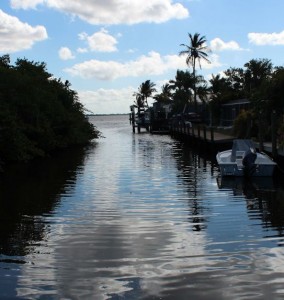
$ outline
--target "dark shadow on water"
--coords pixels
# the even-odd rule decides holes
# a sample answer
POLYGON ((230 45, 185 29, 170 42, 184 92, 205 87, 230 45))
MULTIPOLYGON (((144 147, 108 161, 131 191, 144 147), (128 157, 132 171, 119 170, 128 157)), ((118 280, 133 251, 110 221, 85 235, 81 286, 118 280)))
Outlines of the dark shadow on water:
POLYGON ((208 212, 208 208, 200 196, 200 192, 202 188, 201 184, 207 184, 202 178, 205 173, 211 174, 212 177, 217 170, 213 163, 214 157, 211 152, 207 152, 204 148, 180 142, 177 145, 178 151, 173 152, 173 155, 177 162, 178 176, 182 181, 187 190, 188 195, 189 215, 189 220, 193 225, 192 230, 198 232, 206 229, 207 225, 207 221, 204 217, 208 212))
POLYGON ((262 222, 262 226, 265 228, 271 228, 277 233, 276 235, 280 237, 284 236, 284 193, 283 184, 277 179, 273 177, 257 177, 253 178, 235 177, 218 177, 217 181, 219 189, 232 189, 234 196, 244 196, 246 201, 246 205, 249 215, 255 218, 256 217, 255 213, 249 213, 252 212, 258 211, 258 217, 262 222))
POLYGON ((7 167, 5 173, 0 174, 0 255, 17 256, 26 255, 28 251, 26 246, 41 240, 45 238, 45 231, 48 225, 41 220, 42 216, 52 214, 57 205, 60 203, 60 196, 66 192, 66 188, 70 183, 75 182, 78 173, 84 164, 84 159, 89 149, 80 147, 66 150, 54 155, 54 157, 35 161, 25 164, 18 164, 7 167))

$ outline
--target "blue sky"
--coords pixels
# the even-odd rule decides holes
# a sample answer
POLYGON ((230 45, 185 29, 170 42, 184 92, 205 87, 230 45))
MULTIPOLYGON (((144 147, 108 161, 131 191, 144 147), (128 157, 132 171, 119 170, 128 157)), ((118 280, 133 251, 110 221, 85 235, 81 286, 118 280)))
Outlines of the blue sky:
POLYGON ((188 33, 193 34, 197 32, 206 37, 207 45, 211 50, 210 58, 211 64, 203 63, 200 72, 207 79, 231 67, 243 67, 245 63, 252 59, 270 59, 274 66, 284 66, 284 0, 278 0, 150 0, 11 0, 2 0, 0 6, 0 55, 10 54, 12 64, 18 58, 26 58, 33 61, 46 63, 48 71, 57 78, 70 81, 73 89, 77 91, 82 102, 86 108, 97 114, 108 113, 127 113, 134 100, 133 94, 142 82, 149 79, 156 84, 157 90, 170 79, 174 79, 177 69, 186 70, 185 57, 181 57, 177 54, 184 49, 180 44, 189 44, 188 33))

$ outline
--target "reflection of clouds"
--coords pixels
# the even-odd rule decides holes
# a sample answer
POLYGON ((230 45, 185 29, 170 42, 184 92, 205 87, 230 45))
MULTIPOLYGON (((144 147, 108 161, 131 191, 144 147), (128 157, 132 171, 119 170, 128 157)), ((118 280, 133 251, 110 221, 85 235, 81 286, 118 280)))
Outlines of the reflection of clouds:
MULTIPOLYGON (((78 178, 76 185, 65 200, 64 196, 56 216, 52 217, 49 235, 43 245, 35 247, 35 251, 26 259, 34 264, 22 265, 22 275, 19 279, 18 296, 35 299, 38 295, 47 295, 56 299, 109 299, 113 297, 129 299, 155 298, 176 299, 266 299, 273 294, 281 297, 284 271, 282 264, 284 254, 282 248, 269 248, 258 231, 254 228, 248 231, 249 225, 240 223, 243 219, 234 218, 246 209, 228 190, 216 191, 216 181, 205 174, 197 179, 197 196, 190 192, 192 182, 183 180, 190 171, 191 165, 184 165, 180 168, 188 168, 188 172, 184 174, 177 169, 177 160, 172 154, 174 146, 167 136, 154 138, 149 135, 131 135, 122 133, 116 134, 117 128, 109 128, 104 134, 107 138, 99 142, 94 153, 90 153, 86 166, 78 178), (206 230, 195 232, 192 220, 195 216, 202 225, 208 220, 206 230), (206 205, 205 209, 193 216, 193 201, 206 205)), ((132 128, 126 127, 128 133, 132 128)))
POLYGON ((219 264, 224 266, 224 274, 230 275, 222 278, 224 286, 222 290, 223 292, 223 299, 239 299, 242 297, 246 299, 282 299, 284 295, 283 282, 284 284, 284 270, 283 263, 284 249, 280 248, 273 248, 269 249, 261 246, 259 249, 246 253, 232 254, 226 257, 227 261, 219 264), (231 265, 231 270, 227 267, 231 265))
POLYGON ((170 276, 178 276, 184 270, 192 269, 195 273, 205 268, 208 263, 203 248, 205 236, 188 231, 188 227, 184 225, 175 226, 171 223, 160 223, 156 224, 154 220, 140 220, 125 217, 121 218, 114 212, 111 220, 101 220, 100 224, 95 224, 94 220, 90 217, 86 220, 82 230, 77 226, 71 231, 69 227, 65 228, 64 236, 57 240, 54 253, 46 253, 42 261, 36 260, 34 267, 28 266, 23 267, 23 276, 21 280, 21 285, 35 288, 18 288, 18 295, 24 297, 31 297, 39 293, 43 284, 43 274, 47 285, 56 283, 57 292, 60 297, 74 299, 74 298, 85 299, 91 298, 95 295, 97 299, 107 299, 110 294, 122 295, 132 289, 131 282, 135 279, 139 285, 135 289, 141 290, 145 294, 158 296, 163 288, 163 280, 170 276), (47 261, 50 267, 47 268, 47 261))
POLYGON ((55 254, 58 267, 56 278, 59 285, 60 294, 65 297, 75 296, 80 297, 82 292, 80 286, 84 286, 86 292, 95 294, 98 299, 106 299, 108 294, 118 294, 127 292, 129 288, 128 284, 134 278, 139 278, 139 289, 142 289, 144 294, 157 295, 162 289, 162 279, 168 276, 178 275, 183 268, 193 268, 197 271, 206 265, 204 257, 204 237, 187 231, 187 227, 174 227, 167 223, 156 225, 154 221, 136 220, 125 218, 121 219, 118 217, 90 228, 90 232, 72 232, 72 236, 67 233, 66 238, 62 240, 55 254))

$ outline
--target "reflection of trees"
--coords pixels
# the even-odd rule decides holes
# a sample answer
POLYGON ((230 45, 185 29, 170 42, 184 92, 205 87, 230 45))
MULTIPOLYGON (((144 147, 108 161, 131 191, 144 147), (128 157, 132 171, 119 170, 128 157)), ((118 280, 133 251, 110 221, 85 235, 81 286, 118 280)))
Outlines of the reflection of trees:
POLYGON ((217 170, 212 163, 214 154, 200 151, 202 149, 195 149, 193 145, 188 146, 180 142, 171 140, 167 137, 158 136, 152 137, 147 134, 141 134, 139 135, 134 135, 132 144, 133 148, 133 158, 138 154, 136 152, 138 148, 140 157, 142 157, 143 167, 147 167, 151 168, 153 166, 157 167, 160 163, 166 170, 168 163, 174 162, 174 166, 170 166, 171 173, 176 167, 177 171, 177 188, 182 188, 186 193, 188 201, 189 210, 189 214, 188 218, 189 222, 193 224, 193 231, 199 231, 205 228, 204 212, 209 209, 203 205, 202 192, 207 190, 202 185, 206 185, 206 180, 203 179, 205 173, 213 175, 217 170), (169 158, 175 158, 173 160, 169 158))
POLYGON ((211 175, 213 175, 214 171, 212 162, 213 158, 210 153, 205 152, 200 149, 196 149, 193 147, 188 147, 184 144, 180 143, 180 151, 173 152, 173 156, 175 157, 177 163, 177 167, 179 172, 179 176, 185 184, 187 189, 188 197, 188 202, 190 209, 191 214, 189 218, 192 223, 194 224, 193 229, 195 231, 200 231, 205 229, 205 217, 204 219, 205 211, 209 209, 204 206, 202 194, 201 190, 207 190, 201 186, 202 183, 206 184, 206 181, 200 179, 204 176, 204 172, 209 172, 209 167, 211 175))
POLYGON ((2 226, 0 228, 0 253, 6 255, 24 255, 28 253, 28 246, 32 245, 36 242, 42 240, 45 236, 48 229, 48 223, 41 219, 43 215, 51 214, 60 201, 60 194, 64 194, 68 183, 75 181, 78 168, 83 164, 85 150, 81 148, 75 148, 56 155, 52 158, 32 162, 28 164, 23 164, 10 166, 0 177, 0 221, 2 226))
POLYGON ((268 230, 271 228, 277 231, 279 236, 284 236, 284 191, 280 184, 279 186, 273 177, 265 178, 241 178, 219 178, 218 184, 220 188, 229 188, 233 191, 234 195, 244 195, 246 200, 248 213, 250 218, 256 218, 261 220, 264 228, 268 230))

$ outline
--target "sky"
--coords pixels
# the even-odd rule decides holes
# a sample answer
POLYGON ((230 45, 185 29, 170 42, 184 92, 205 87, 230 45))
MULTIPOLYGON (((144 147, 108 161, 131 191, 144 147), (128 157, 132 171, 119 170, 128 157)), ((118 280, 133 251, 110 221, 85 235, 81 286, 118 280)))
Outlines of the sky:
POLYGON ((136 100, 132 93, 137 92, 141 83, 150 79, 156 86, 157 92, 161 92, 161 86, 175 77, 177 70, 185 70, 189 68, 186 64, 184 56, 179 56, 179 52, 186 49, 180 44, 190 45, 188 35, 198 33, 206 38, 206 46, 211 50, 209 56, 210 64, 203 62, 197 72, 208 80, 214 75, 220 74, 231 67, 242 67, 252 59, 269 59, 274 66, 284 66, 284 0, 279 0, 118 0, 0 0, 0 56, 9 54, 13 65, 18 57, 37 62, 45 62, 49 73, 63 81, 68 80, 71 84, 71 88, 78 93, 80 101, 86 109, 95 114, 129 113, 129 107, 136 100))

